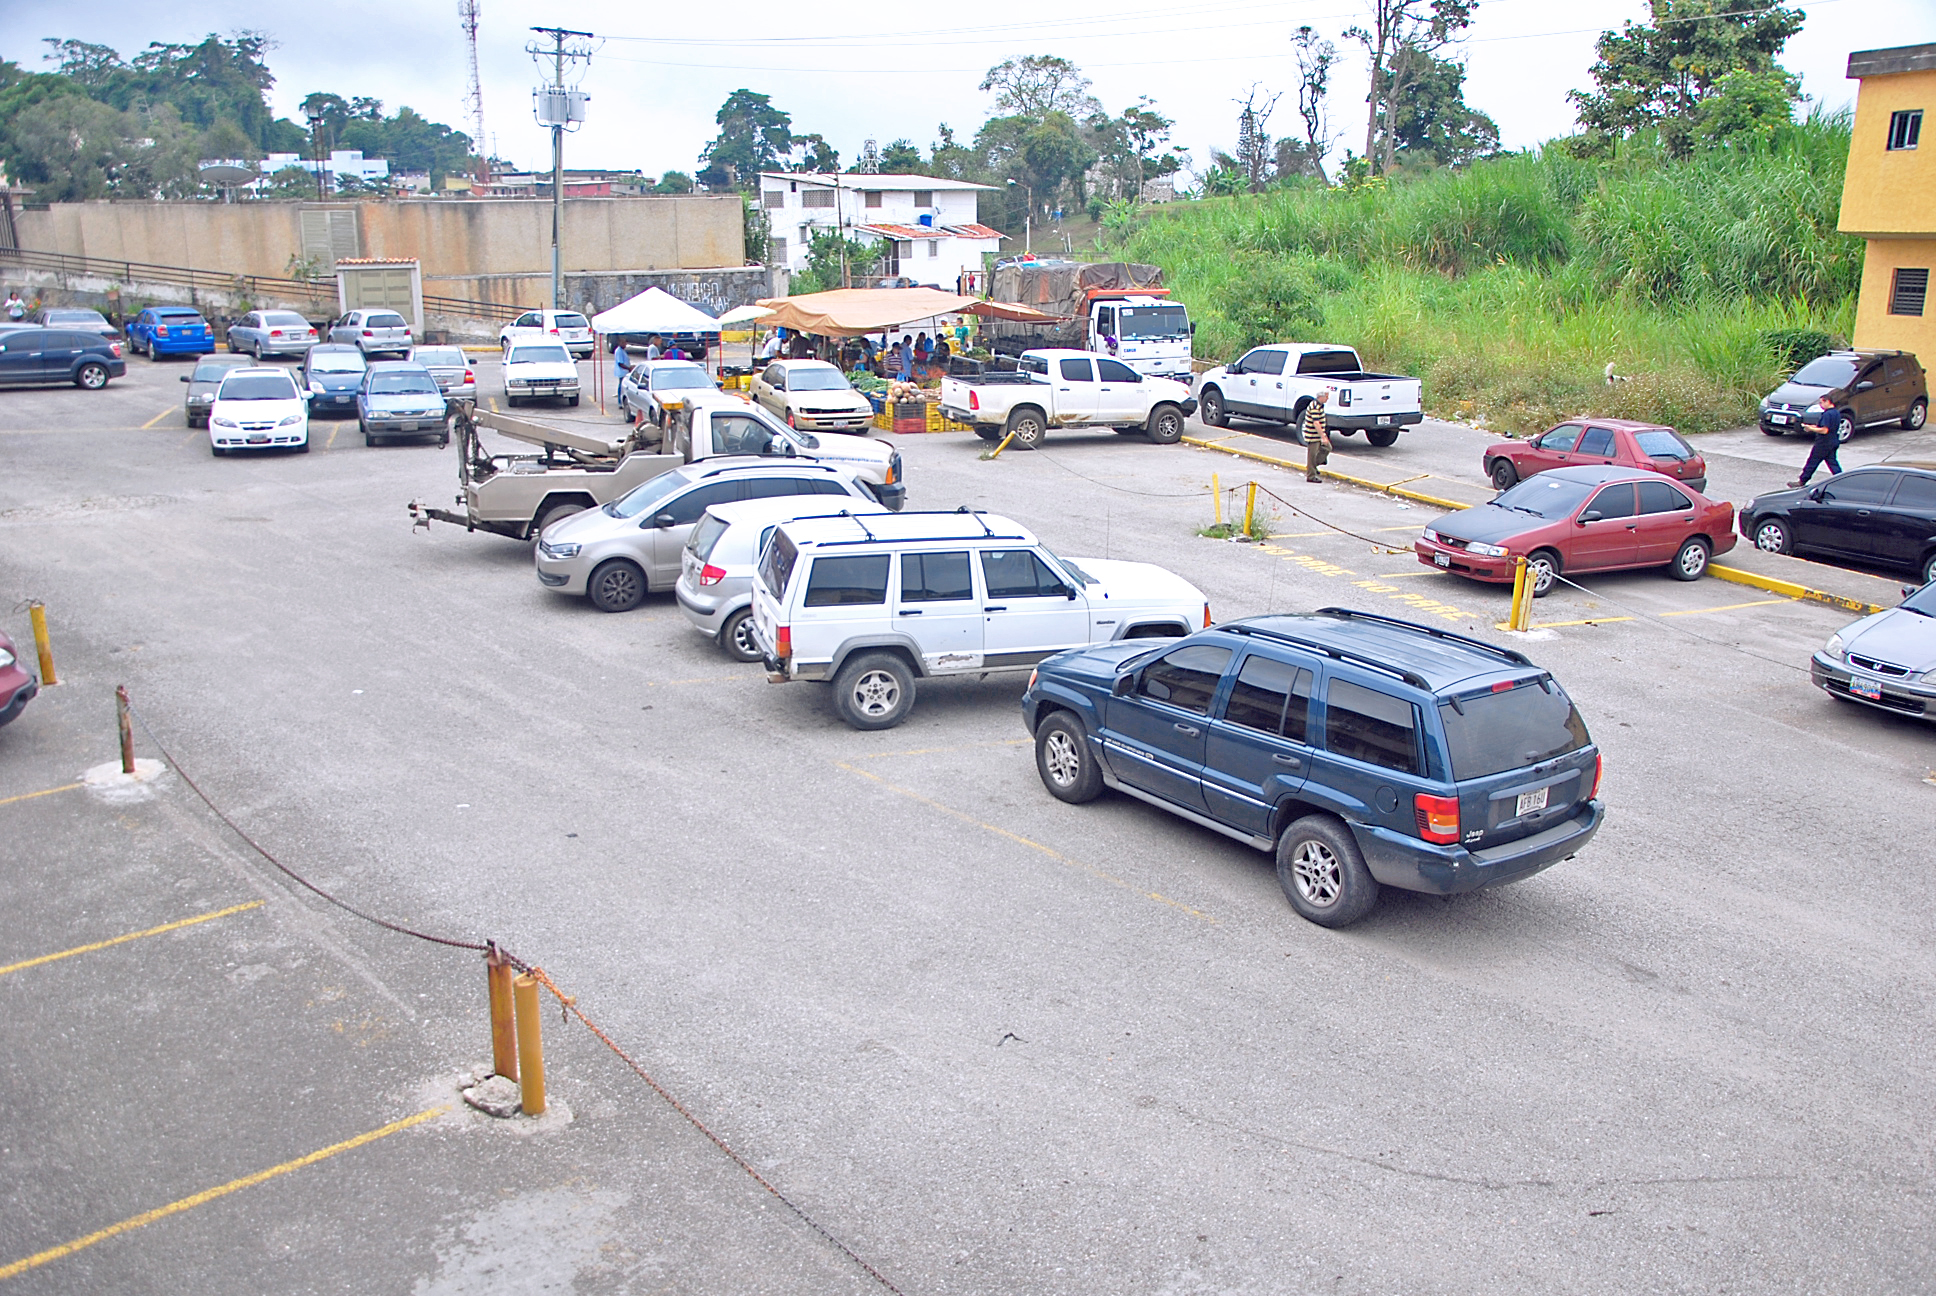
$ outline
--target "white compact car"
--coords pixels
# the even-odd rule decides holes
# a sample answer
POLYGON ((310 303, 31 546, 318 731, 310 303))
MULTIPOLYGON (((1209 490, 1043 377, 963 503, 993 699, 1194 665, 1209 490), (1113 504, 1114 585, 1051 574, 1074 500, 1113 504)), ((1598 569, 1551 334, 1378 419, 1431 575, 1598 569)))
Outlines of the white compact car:
POLYGON ((595 341, 589 322, 583 313, 549 310, 532 310, 524 313, 500 330, 500 347, 507 348, 517 341, 558 340, 577 358, 588 358, 594 353, 595 341))
POLYGON ((867 398, 853 388, 845 373, 828 362, 802 359, 773 361, 760 372, 753 386, 753 399, 792 426, 803 429, 843 432, 864 432, 872 421, 873 409, 867 398))
POLYGON ((760 556, 753 582, 754 635, 773 683, 800 679, 832 681, 837 715, 856 730, 885 729, 904 721, 914 703, 916 678, 1024 670, 1065 649, 1120 639, 1181 636, 1211 623, 1206 595, 1183 578, 1153 564, 1056 556, 1021 525, 997 515, 959 511, 807 520, 779 524, 760 556))
POLYGON ((250 367, 231 370, 223 379, 207 412, 211 452, 218 457, 244 449, 290 448, 300 453, 309 451, 308 420, 308 399, 287 369, 250 367))
POLYGON ((571 407, 579 405, 579 376, 577 366, 562 342, 514 341, 505 352, 502 369, 507 405, 515 406, 523 401, 564 398, 571 407))

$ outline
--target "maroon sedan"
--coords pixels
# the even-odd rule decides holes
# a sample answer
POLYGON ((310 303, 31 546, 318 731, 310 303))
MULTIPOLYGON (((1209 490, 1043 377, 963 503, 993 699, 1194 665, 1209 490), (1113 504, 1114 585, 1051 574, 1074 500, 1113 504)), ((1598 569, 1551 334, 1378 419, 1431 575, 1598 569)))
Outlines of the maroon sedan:
POLYGON ((1648 470, 1673 477, 1695 491, 1706 489, 1706 462, 1673 428, 1624 420, 1580 418, 1566 422, 1527 441, 1506 441, 1490 445, 1483 453, 1483 468, 1497 489, 1504 490, 1529 477, 1557 468, 1589 466, 1622 466, 1648 470))
POLYGON ((1515 575, 1514 557, 1525 557, 1535 597, 1549 593, 1559 575, 1663 566, 1674 579, 1692 581, 1704 574, 1712 554, 1728 552, 1735 544, 1733 504, 1714 501, 1647 470, 1617 467, 1577 467, 1552 470, 1513 486, 1486 504, 1444 515, 1430 523, 1414 546, 1421 562, 1482 581, 1511 583, 1515 575))
POLYGON ((0 726, 4 726, 18 716, 28 702, 37 694, 39 686, 36 678, 18 664, 13 642, 4 633, 0 633, 0 726))

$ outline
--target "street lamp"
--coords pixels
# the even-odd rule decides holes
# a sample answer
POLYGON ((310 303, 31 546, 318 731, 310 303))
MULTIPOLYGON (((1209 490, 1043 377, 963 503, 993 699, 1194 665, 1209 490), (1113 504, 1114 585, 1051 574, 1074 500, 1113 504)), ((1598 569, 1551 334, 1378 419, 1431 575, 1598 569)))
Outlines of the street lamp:
MULTIPOLYGON (((1023 185, 1025 193, 1025 254, 1032 253, 1032 186, 1023 185)), ((1016 187, 1018 182, 1010 177, 1006 182, 1009 187, 1016 187)))
POLYGON ((318 193, 319 201, 326 200, 326 163, 323 152, 322 129, 327 117, 320 107, 310 109, 305 115, 312 133, 312 140, 316 153, 318 169, 317 173, 318 193))

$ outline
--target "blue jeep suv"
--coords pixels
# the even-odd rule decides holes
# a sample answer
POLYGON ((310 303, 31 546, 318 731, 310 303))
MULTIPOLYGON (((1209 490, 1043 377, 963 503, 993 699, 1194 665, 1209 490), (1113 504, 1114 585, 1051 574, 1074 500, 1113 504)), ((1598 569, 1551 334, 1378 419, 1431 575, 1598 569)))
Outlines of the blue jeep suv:
POLYGON ((1423 625, 1346 609, 1326 608, 1310 614, 1262 616, 1216 626, 1179 640, 1117 642, 1060 653, 1038 666, 1022 699, 1024 720, 1035 738, 1038 772, 1050 793, 1069 803, 1088 802, 1108 786, 1274 855, 1280 882, 1298 914, 1325 927, 1345 926, 1370 912, 1382 886, 1447 895, 1520 880, 1574 855, 1596 834, 1605 810, 1597 797, 1602 759, 1577 711, 1556 680, 1518 652, 1423 625))

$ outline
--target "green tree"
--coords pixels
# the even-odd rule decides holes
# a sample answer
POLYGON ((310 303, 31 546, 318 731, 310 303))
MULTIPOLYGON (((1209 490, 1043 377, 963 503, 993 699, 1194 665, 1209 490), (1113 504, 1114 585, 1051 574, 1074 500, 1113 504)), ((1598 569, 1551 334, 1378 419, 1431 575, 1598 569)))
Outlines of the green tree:
POLYGON ((1369 58, 1370 86, 1364 155, 1378 173, 1390 169, 1397 148, 1396 127, 1398 108, 1410 91, 1412 80, 1427 70, 1419 55, 1435 56, 1459 39, 1469 26, 1477 0, 1370 0, 1370 27, 1351 27, 1343 35, 1363 45, 1369 58))
POLYGON ((838 173, 840 166, 839 153, 819 133, 792 136, 792 152, 797 155, 795 164, 790 169, 805 173, 826 174, 838 173))
POLYGON ((1329 75, 1339 56, 1334 43, 1321 37, 1312 27, 1306 25, 1298 28, 1291 38, 1299 71, 1296 108, 1306 137, 1301 146, 1287 137, 1277 143, 1279 175, 1312 175, 1322 182, 1329 183, 1322 163, 1333 142, 1325 105, 1329 87, 1329 75))
POLYGON ((1465 67, 1457 61, 1438 57, 1426 51, 1407 49, 1393 62, 1404 70, 1402 95, 1396 100, 1393 121, 1393 156, 1417 163, 1457 166, 1498 152, 1499 134, 1496 123, 1487 115, 1470 108, 1464 100, 1465 67))
POLYGON ((692 177, 686 173, 675 170, 669 170, 663 174, 651 188, 651 192, 657 194, 689 194, 693 192, 695 185, 692 177))
POLYGON ((361 150, 366 157, 388 159, 393 173, 427 173, 434 189, 446 174, 467 172, 471 169, 472 143, 468 136, 441 123, 431 122, 408 106, 401 107, 394 116, 383 117, 381 102, 361 99, 351 103, 351 114, 336 142, 339 147, 361 150))
POLYGON ((1670 153, 1684 157, 1699 139, 1737 134, 1743 123, 1765 123, 1769 117, 1768 92, 1785 85, 1792 104, 1798 89, 1774 61, 1788 39, 1800 31, 1805 13, 1778 3, 1745 5, 1733 0, 1650 0, 1651 26, 1626 21, 1619 32, 1606 31, 1596 41, 1597 60, 1590 71, 1597 90, 1568 92, 1587 135, 1584 147, 1602 151, 1614 141, 1645 129, 1654 128, 1670 153), (1710 113, 1706 130, 1701 124, 1704 105, 1717 95, 1734 101, 1710 113), (1733 81, 1731 95, 1722 85, 1735 72, 1752 73, 1759 81, 1733 81))
POLYGON ((736 188, 749 191, 757 187, 759 172, 781 170, 781 159, 792 149, 791 115, 772 106, 770 96, 742 88, 729 94, 714 118, 721 131, 700 153, 701 168, 696 179, 712 191, 729 191, 736 188))
POLYGON ((316 177, 301 166, 291 164, 281 168, 271 174, 257 194, 260 198, 287 200, 313 199, 317 196, 318 188, 316 177))
POLYGON ((843 286, 841 255, 844 244, 849 277, 878 275, 883 263, 885 249, 880 243, 847 238, 835 231, 811 232, 807 253, 807 268, 792 278, 791 293, 800 294, 832 290, 843 286))
POLYGON ((1058 111, 1076 120, 1086 120, 1101 111, 1101 105, 1088 93, 1092 83, 1071 60, 1049 55, 1030 55, 1019 59, 1011 58, 990 69, 978 89, 996 94, 994 106, 997 114, 1040 120, 1058 111))
POLYGON ((921 174, 925 170, 920 150, 905 138, 890 142, 881 153, 879 171, 884 174, 921 174))

